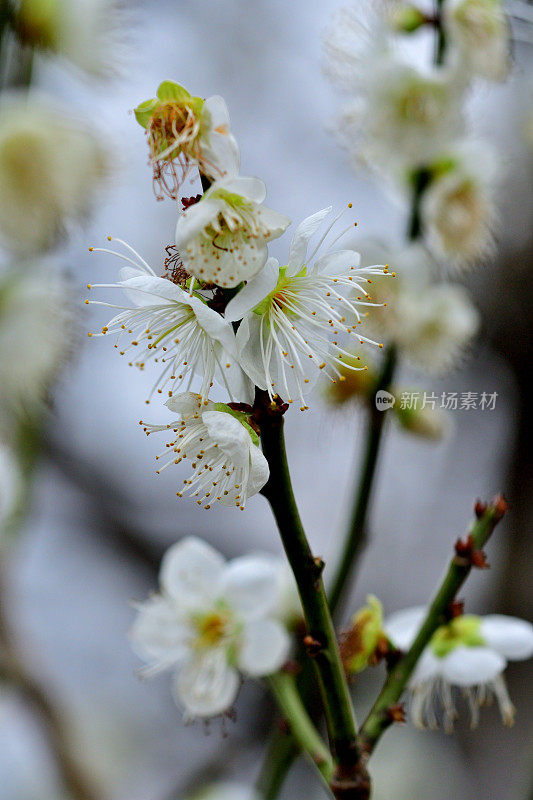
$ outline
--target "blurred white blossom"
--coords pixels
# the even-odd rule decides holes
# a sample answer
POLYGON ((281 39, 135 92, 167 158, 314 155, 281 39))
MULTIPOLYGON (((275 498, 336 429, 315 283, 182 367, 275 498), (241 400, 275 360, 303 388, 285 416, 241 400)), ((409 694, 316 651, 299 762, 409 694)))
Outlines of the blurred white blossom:
POLYGON ((0 279, 0 437, 8 441, 16 437, 19 421, 31 418, 42 411, 53 381, 74 345, 76 338, 71 309, 71 289, 66 281, 53 273, 51 269, 41 266, 41 270, 46 269, 46 278, 36 267, 32 271, 26 264, 18 264, 16 270, 3 275, 0 279))
POLYGON ((12 450, 0 441, 0 551, 3 544, 3 536, 5 528, 8 524, 16 509, 21 496, 23 482, 19 464, 12 450))
POLYGON ((176 229, 176 243, 187 271, 201 281, 212 282, 221 287, 234 287, 243 281, 251 279, 265 264, 267 257, 267 242, 280 237, 290 223, 289 218, 263 205, 266 194, 265 184, 260 179, 251 177, 228 177, 215 181, 198 202, 188 208, 180 215, 176 229))
POLYGON ((497 174, 497 164, 496 155, 491 148, 481 142, 469 142, 454 146, 437 164, 434 176, 421 199, 421 215, 423 234, 429 246, 449 269, 465 267, 492 254, 495 244, 493 231, 498 218, 493 198, 497 174))
POLYGON ((64 232, 68 223, 73 220, 82 220, 90 207, 93 193, 105 173, 106 156, 99 142, 88 130, 41 101, 28 101, 14 95, 4 97, 0 111, 0 235, 9 247, 18 252, 34 254, 52 247, 64 232))
POLYGON ((257 556, 243 556, 226 563, 221 554, 197 537, 186 537, 167 551, 162 563, 160 574, 160 593, 138 607, 138 615, 130 635, 134 648, 147 664, 147 672, 153 674, 166 669, 174 670, 173 692, 176 700, 188 717, 209 717, 221 714, 230 709, 236 698, 240 682, 239 673, 249 676, 264 676, 278 670, 288 656, 290 640, 283 626, 272 617, 271 612, 275 601, 276 573, 269 561, 257 556))
MULTIPOLYGON (((533 654, 533 626, 524 620, 501 615, 476 616, 463 614, 437 629, 417 665, 409 683, 411 698, 411 716, 418 727, 436 727, 442 713, 445 730, 451 731, 457 714, 452 688, 457 687, 461 689, 470 707, 472 728, 477 726, 480 706, 484 704, 494 695, 497 699, 504 723, 510 725, 514 719, 515 710, 509 698, 503 675, 507 661, 529 659, 533 654)), ((406 649, 411 645, 427 613, 424 607, 415 607, 398 612, 385 620, 384 630, 397 648, 406 649)))
POLYGON ((431 373, 443 373, 457 364, 479 327, 479 316, 470 299, 468 292, 461 285, 433 281, 431 274, 434 264, 426 249, 418 244, 413 244, 398 251, 382 244, 368 243, 368 256, 386 259, 395 273, 392 279, 374 278, 371 298, 380 303, 386 303, 386 307, 373 309, 366 322, 371 330, 399 348, 406 359, 419 368, 431 373))
MULTIPOLYGON (((227 389, 231 400, 253 401, 253 387, 237 362, 235 335, 231 324, 207 304, 205 298, 190 293, 169 279, 157 276, 148 263, 124 241, 115 239, 124 249, 124 253, 98 248, 90 248, 94 251, 110 252, 128 264, 120 270, 120 280, 115 284, 88 284, 89 288, 121 288, 128 302, 128 306, 111 306, 121 310, 102 328, 102 334, 89 334, 93 336, 117 334, 115 345, 121 354, 139 353, 131 363, 143 369, 148 364, 156 365, 159 374, 152 391, 157 389, 160 394, 167 387, 170 396, 187 378, 189 387, 194 374, 201 376, 202 382, 200 392, 203 401, 207 399, 214 380, 227 389), (129 340, 126 344, 123 337, 129 340)), ((98 301, 86 302, 106 306, 111 304, 98 301)))
POLYGON ((197 503, 209 509, 213 501, 243 509, 248 498, 259 492, 268 480, 269 472, 268 464, 259 447, 259 436, 251 426, 249 416, 244 412, 224 404, 201 400, 199 395, 188 392, 171 398, 165 404, 170 410, 178 414, 179 418, 166 425, 153 425, 141 422, 147 435, 154 432, 172 431, 173 437, 159 458, 164 457, 168 459, 158 472, 185 459, 190 459, 193 472, 189 478, 185 479, 183 491, 176 492, 180 498, 184 491, 197 498, 197 503))
POLYGON ((302 410, 307 408, 304 397, 322 370, 332 381, 340 376, 339 366, 349 355, 340 337, 356 337, 358 342, 371 341, 359 333, 358 325, 362 318, 359 308, 368 306, 368 286, 371 276, 384 273, 384 267, 359 267, 360 255, 352 250, 327 252, 312 263, 316 252, 338 218, 330 224, 311 255, 307 256, 308 243, 323 221, 331 212, 331 208, 326 208, 305 219, 298 227, 291 243, 287 265, 282 267, 276 259, 270 258, 258 276, 237 293, 227 306, 225 315, 228 320, 241 320, 236 336, 240 364, 257 386, 269 393, 270 397, 278 395, 290 403, 298 398, 302 410))
POLYGON ((224 781, 220 780, 209 784, 194 792, 186 798, 189 800, 260 800, 259 795, 252 786, 242 783, 231 781, 224 781))
POLYGON ((16 28, 22 42, 64 56, 84 71, 98 77, 107 77, 115 71, 117 60, 118 32, 123 24, 124 14, 116 0, 35 0, 18 0, 16 12, 16 28))
POLYGON ((476 75, 491 81, 503 81, 508 76, 511 63, 511 31, 504 9, 502 0, 445 0, 442 8, 444 30, 447 37, 447 43, 451 50, 451 57, 456 57, 467 75, 476 75))

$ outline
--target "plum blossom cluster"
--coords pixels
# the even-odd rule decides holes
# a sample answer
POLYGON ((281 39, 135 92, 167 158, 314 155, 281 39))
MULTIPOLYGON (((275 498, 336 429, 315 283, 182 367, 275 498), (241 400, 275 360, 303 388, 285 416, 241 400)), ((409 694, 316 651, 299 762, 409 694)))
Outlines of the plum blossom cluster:
POLYGON ((394 311, 389 315, 378 314, 372 318, 387 339, 416 363, 436 331, 444 348, 441 355, 430 346, 423 360, 439 370, 453 365, 477 329, 476 313, 464 289, 436 282, 436 276, 453 273, 487 260, 494 253, 497 222, 495 195, 499 182, 498 158, 487 143, 470 135, 464 108, 473 80, 502 81, 510 71, 510 30, 501 0, 442 0, 433 14, 415 3, 393 2, 364 2, 338 10, 324 36, 325 66, 327 74, 349 97, 335 128, 355 167, 363 165, 378 171, 411 206, 407 239, 419 241, 418 252, 406 251, 402 242, 381 242, 382 251, 402 280, 385 287, 386 294, 395 293, 394 311), (433 65, 423 64, 420 57, 436 31, 436 55, 433 65), (456 306, 456 322, 447 323, 443 306, 456 306), (443 320, 451 336, 446 336, 438 321, 443 320), (415 260, 416 268, 406 267, 406 260, 415 260), (409 273, 410 281, 403 280, 404 271, 409 273))
POLYGON ((259 430, 252 417, 256 392, 265 392, 270 400, 308 408, 308 395, 321 374, 333 381, 344 380, 343 370, 361 370, 365 365, 350 358, 351 343, 383 346, 362 331, 369 306, 377 305, 371 293, 374 278, 391 277, 387 266, 360 266, 360 255, 352 249, 335 249, 335 244, 354 224, 333 231, 345 212, 333 217, 328 207, 304 219, 296 228, 285 264, 268 257, 267 243, 283 234, 291 220, 264 204, 266 189, 260 178, 238 175, 239 153, 223 98, 201 99, 170 80, 160 84, 155 97, 134 109, 138 123, 145 128, 157 197, 168 196, 177 201, 182 184, 194 169, 202 177, 204 194, 181 200, 173 244, 168 246, 163 268, 150 264, 126 242, 108 237, 117 249, 90 247, 90 251, 112 253, 123 263, 117 283, 89 284, 88 288, 121 289, 122 302, 86 301, 115 309, 115 314, 96 336, 112 336, 117 350, 139 368, 152 371, 154 378, 149 396, 166 395, 166 406, 179 417, 167 424, 142 423, 146 433, 171 431, 160 470, 187 460, 192 470, 177 495, 192 494, 205 509, 218 502, 244 508, 248 498, 260 491, 268 480, 269 470, 260 448, 259 430))

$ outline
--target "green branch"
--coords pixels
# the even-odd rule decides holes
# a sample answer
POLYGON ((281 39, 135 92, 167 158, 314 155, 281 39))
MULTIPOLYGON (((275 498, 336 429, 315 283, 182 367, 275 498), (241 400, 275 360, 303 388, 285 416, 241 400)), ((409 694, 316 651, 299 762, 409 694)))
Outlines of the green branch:
POLYGON ((507 510, 507 504, 502 497, 498 495, 488 507, 478 505, 477 511, 478 516, 471 526, 466 542, 456 543, 456 553, 449 566, 445 576, 429 608, 428 613, 417 635, 410 648, 390 672, 380 693, 360 732, 359 740, 362 748, 367 752, 371 752, 382 734, 393 721, 389 711, 399 700, 422 654, 438 627, 446 622, 449 606, 468 576, 473 566, 482 565, 483 561, 480 551, 507 510))
POLYGON ((386 413, 375 406, 375 392, 390 389, 396 363, 396 350, 391 345, 386 352, 382 369, 368 400, 368 422, 363 460, 361 468, 359 483, 350 523, 339 563, 336 570, 328 596, 331 613, 335 614, 342 600, 345 589, 355 567, 358 558, 366 542, 366 534, 368 511, 380 448, 386 413))
POLYGON ((282 671, 270 676, 268 680, 270 687, 283 715, 287 721, 294 737, 300 748, 310 757, 329 786, 334 774, 334 765, 328 748, 324 743, 307 712, 297 688, 294 676, 282 671))

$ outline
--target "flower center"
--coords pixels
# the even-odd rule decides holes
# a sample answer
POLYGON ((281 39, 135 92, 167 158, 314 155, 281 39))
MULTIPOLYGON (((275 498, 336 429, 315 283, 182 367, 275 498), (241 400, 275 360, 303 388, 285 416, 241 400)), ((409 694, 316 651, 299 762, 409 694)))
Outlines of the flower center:
POLYGON ((200 648, 207 648, 214 647, 221 643, 227 635, 230 618, 229 612, 225 610, 217 610, 196 616, 193 621, 196 629, 197 636, 195 640, 195 647, 200 648))
POLYGON ((459 646, 468 647, 480 647, 485 645, 486 643, 481 633, 481 619, 473 615, 463 615, 454 619, 449 623, 438 628, 431 640, 430 645, 435 655, 439 658, 443 658, 459 646))

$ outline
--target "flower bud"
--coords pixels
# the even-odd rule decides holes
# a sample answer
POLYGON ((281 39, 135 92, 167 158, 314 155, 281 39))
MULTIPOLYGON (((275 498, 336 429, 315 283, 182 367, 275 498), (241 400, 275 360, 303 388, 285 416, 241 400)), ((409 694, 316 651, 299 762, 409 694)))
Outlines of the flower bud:
POLYGON ((352 625, 343 635, 340 646, 342 660, 347 672, 353 674, 363 671, 370 663, 381 640, 385 638, 382 628, 383 620, 383 607, 379 600, 373 595, 367 595, 367 605, 361 608, 352 618, 352 625))
POLYGON ((411 33, 415 31, 426 22, 426 17, 416 6, 409 4, 396 4, 391 10, 389 16, 391 27, 397 31, 405 33, 411 33))
POLYGON ((397 419, 401 427, 405 430, 417 436, 432 440, 440 440, 447 434, 449 427, 449 422, 446 414, 439 410, 426 406, 422 408, 402 408, 400 403, 397 402, 393 408, 397 419))

